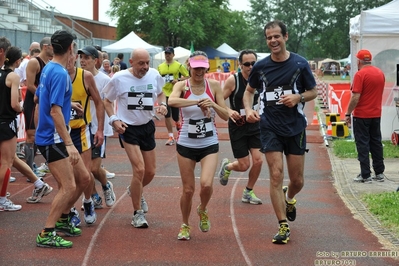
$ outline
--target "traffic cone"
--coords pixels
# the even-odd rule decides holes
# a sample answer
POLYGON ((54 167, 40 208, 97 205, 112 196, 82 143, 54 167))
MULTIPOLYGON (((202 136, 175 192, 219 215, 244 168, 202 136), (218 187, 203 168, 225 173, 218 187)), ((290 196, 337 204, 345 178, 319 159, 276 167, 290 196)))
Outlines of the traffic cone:
POLYGON ((330 121, 329 120, 326 134, 330 136, 332 136, 332 126, 330 121))
POLYGON ((311 125, 319 125, 318 117, 316 112, 314 112, 312 124, 311 122, 311 125))

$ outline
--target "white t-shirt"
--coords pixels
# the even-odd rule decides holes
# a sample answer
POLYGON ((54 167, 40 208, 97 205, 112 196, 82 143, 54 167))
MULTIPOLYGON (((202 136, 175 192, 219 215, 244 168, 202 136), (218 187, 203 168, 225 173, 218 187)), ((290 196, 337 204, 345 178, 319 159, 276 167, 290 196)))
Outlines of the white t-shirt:
POLYGON ((14 72, 18 74, 20 78, 20 83, 26 80, 26 68, 29 61, 29 60, 30 59, 25 57, 22 61, 19 67, 14 70, 14 72))
MULTIPOLYGON (((98 71, 98 72, 94 77, 94 81, 95 79, 96 86, 99 91, 101 99, 102 100, 104 99, 104 95, 103 91, 105 87, 108 83, 110 79, 107 75, 100 71, 98 71)), ((94 101, 90 100, 90 112, 92 116, 92 122, 91 124, 92 134, 95 134, 98 129, 98 122, 96 114, 96 110, 95 106, 94 101)), ((112 128, 109 124, 109 118, 105 111, 104 132, 104 136, 113 136, 113 132, 112 128)))
POLYGON ((147 124, 153 117, 155 113, 154 104, 156 103, 158 95, 162 94, 162 88, 164 85, 164 80, 156 69, 150 67, 145 76, 141 78, 135 77, 129 70, 129 69, 117 72, 114 75, 106 86, 103 91, 105 98, 112 102, 116 100, 116 107, 117 111, 116 114, 124 123, 131 125, 140 125, 147 124))

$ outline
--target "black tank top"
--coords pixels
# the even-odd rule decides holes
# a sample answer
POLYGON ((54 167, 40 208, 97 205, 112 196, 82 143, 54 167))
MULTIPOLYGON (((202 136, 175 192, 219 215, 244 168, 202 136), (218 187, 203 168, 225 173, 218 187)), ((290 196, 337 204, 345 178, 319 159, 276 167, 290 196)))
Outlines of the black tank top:
MULTIPOLYGON (((35 82, 34 83, 36 87, 37 88, 40 82, 40 78, 42 70, 46 64, 40 57, 36 57, 34 58, 38 60, 40 67, 40 71, 36 74, 35 78, 35 82)), ((34 100, 34 94, 28 90, 27 89, 26 95, 24 101, 25 102, 32 103, 34 100)), ((34 59, 33 57, 32 59, 34 59)))
POLYGON ((17 113, 11 106, 11 88, 6 85, 6 79, 9 73, 13 72, 12 71, 11 69, 0 69, 0 122, 13 121, 16 117, 17 113))

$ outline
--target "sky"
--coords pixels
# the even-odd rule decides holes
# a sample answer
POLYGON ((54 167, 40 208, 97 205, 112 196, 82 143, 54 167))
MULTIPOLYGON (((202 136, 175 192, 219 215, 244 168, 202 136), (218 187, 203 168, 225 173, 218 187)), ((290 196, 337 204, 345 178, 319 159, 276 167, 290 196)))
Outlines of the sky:
MULTIPOLYGON (((65 14, 70 15, 91 19, 93 18, 92 5, 93 1, 91 0, 45 0, 42 2, 39 0, 34 1, 41 4, 40 5, 44 7, 47 6, 51 7, 55 7, 55 11, 65 14)), ((116 21, 112 21, 105 13, 108 11, 111 0, 99 0, 99 19, 101 22, 105 22, 112 26, 116 26, 116 21)), ((233 10, 249 10, 249 0, 230 0, 230 8, 233 10)))

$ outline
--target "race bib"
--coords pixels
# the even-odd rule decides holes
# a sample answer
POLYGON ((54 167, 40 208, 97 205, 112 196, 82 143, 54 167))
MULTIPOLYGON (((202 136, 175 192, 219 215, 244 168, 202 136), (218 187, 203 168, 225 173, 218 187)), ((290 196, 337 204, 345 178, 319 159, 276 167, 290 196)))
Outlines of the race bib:
POLYGON ((265 92, 266 102, 267 106, 272 106, 282 104, 278 102, 281 100, 281 96, 286 95, 292 94, 292 87, 288 85, 283 85, 285 86, 275 86, 267 87, 265 92))
POLYGON ((154 106, 153 95, 152 93, 136 92, 129 92, 128 95, 128 102, 127 109, 130 110, 145 110, 152 111, 154 106))
POLYGON ((163 76, 163 78, 166 84, 167 83, 172 82, 174 79, 173 75, 167 74, 163 76))
POLYGON ((205 118, 197 120, 191 119, 189 120, 188 133, 188 137, 191 138, 197 139, 202 138, 213 136, 213 124, 211 118, 205 118))
MULTIPOLYGON (((71 111, 70 120, 75 120, 82 119, 83 117, 83 116, 78 114, 77 110, 76 110, 72 108, 71 107, 71 111)), ((72 102, 77 103, 81 104, 81 101, 74 101, 72 102)))

